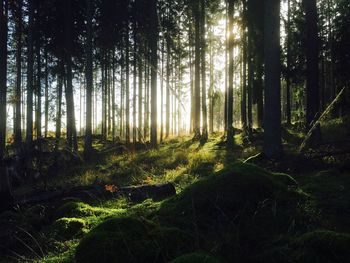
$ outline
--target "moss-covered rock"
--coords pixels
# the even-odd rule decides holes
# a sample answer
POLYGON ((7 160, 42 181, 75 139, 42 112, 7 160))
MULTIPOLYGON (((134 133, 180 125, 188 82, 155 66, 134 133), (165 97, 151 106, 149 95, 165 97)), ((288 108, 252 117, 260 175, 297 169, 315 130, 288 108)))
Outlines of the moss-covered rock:
POLYGON ((159 217, 163 223, 183 228, 199 237, 201 247, 205 250, 215 248, 217 253, 224 255, 228 259, 242 259, 242 257, 249 257, 252 252, 261 249, 262 245, 277 236, 305 230, 303 228, 305 220, 309 220, 307 212, 304 208, 308 197, 298 188, 294 179, 287 175, 270 173, 253 165, 236 163, 219 172, 201 180, 187 188, 179 195, 164 202, 159 211, 159 217))
POLYGON ((298 250, 295 253, 295 262, 313 262, 322 263, 341 262, 343 263, 350 262, 350 235, 343 233, 339 233, 327 230, 319 230, 307 233, 296 240, 296 245, 298 250))
POLYGON ((78 263, 111 262, 146 262, 168 262, 171 258, 189 251, 192 247, 192 242, 191 237, 184 232, 176 228, 162 227, 155 224, 149 221, 126 216, 125 218, 117 218, 108 220, 98 226, 83 238, 76 251, 76 260, 78 263))
POLYGON ((86 223, 83 219, 79 218, 60 218, 53 223, 52 228, 53 233, 60 238, 67 239, 71 239, 75 237, 80 236, 84 231, 86 227, 86 223))
POLYGON ((202 253, 189 253, 191 254, 186 254, 176 258, 169 263, 220 263, 223 262, 214 257, 213 256, 202 253))

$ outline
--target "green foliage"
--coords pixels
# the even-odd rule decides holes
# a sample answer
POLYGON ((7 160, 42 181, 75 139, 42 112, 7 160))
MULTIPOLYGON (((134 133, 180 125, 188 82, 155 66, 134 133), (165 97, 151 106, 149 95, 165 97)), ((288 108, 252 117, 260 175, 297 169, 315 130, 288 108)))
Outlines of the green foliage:
POLYGON ((179 257, 178 257, 170 262, 171 263, 220 263, 221 261, 214 257, 213 256, 202 253, 189 253, 191 254, 186 254, 179 257))
POLYGON ((117 218, 108 220, 101 224, 90 232, 87 236, 83 238, 76 251, 76 261, 85 263, 100 262, 166 262, 170 259, 191 249, 191 237, 184 232, 174 227, 161 227, 149 221, 131 217, 124 218, 117 218))

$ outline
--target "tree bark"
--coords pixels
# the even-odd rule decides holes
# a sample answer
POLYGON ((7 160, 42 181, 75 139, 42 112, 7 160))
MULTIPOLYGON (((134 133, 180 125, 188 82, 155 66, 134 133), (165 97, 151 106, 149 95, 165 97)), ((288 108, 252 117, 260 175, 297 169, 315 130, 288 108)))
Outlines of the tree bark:
POLYGON ((156 149, 157 145, 157 125, 158 121, 157 120, 158 116, 157 111, 157 81, 158 59, 157 53, 158 43, 158 27, 157 4, 157 0, 151 0, 150 4, 151 12, 151 33, 150 37, 151 37, 150 41, 151 61, 151 142, 151 146, 156 149))
POLYGON ((266 0, 264 10, 264 39, 265 69, 265 103, 264 136, 264 145, 263 149, 264 153, 267 157, 278 158, 282 154, 281 133, 281 121, 280 80, 281 69, 280 52, 280 0, 266 0))
POLYGON ((14 127, 14 143, 18 148, 22 142, 21 113, 21 89, 22 69, 22 65, 21 61, 22 57, 22 1, 20 0, 14 3, 14 10, 16 22, 15 21, 16 26, 15 31, 16 45, 17 43, 16 50, 16 76, 15 99, 15 106, 14 127))
POLYGON ((303 4, 305 9, 307 38, 306 43, 307 76, 306 87, 307 96, 306 109, 306 117, 307 127, 310 128, 311 123, 319 112, 319 85, 318 81, 319 77, 319 70, 318 65, 319 61, 318 26, 318 18, 317 11, 316 0, 303 0, 303 4))
POLYGON ((27 62, 27 107, 26 114, 27 112, 26 133, 26 142, 29 146, 32 142, 33 138, 33 83, 34 61, 33 39, 34 29, 34 0, 29 0, 29 6, 28 31, 27 62))
POLYGON ((0 0, 0 162, 4 155, 5 150, 6 136, 6 122, 7 118, 6 114, 7 80, 7 42, 8 38, 7 11, 6 12, 7 6, 7 1, 0 0))
POLYGON ((91 152, 92 148, 92 103, 93 81, 93 61, 92 54, 93 50, 92 45, 93 45, 92 32, 92 11, 93 9, 92 4, 92 0, 86 0, 87 8, 87 28, 86 51, 86 126, 85 139, 84 154, 86 159, 91 152))
POLYGON ((205 17, 206 15, 205 4, 205 0, 201 0, 201 61, 202 93, 202 131, 201 138, 203 141, 207 141, 208 137, 207 112, 207 106, 206 87, 206 38, 205 25, 206 21, 205 17))
POLYGON ((229 65, 228 72, 228 83, 227 106, 227 147, 231 148, 233 146, 234 140, 233 116, 233 88, 234 66, 234 36, 232 32, 233 32, 234 19, 234 2, 233 0, 229 0, 228 5, 228 17, 229 21, 228 28, 229 33, 228 38, 228 61, 229 65))
POLYGON ((64 29, 65 37, 65 54, 66 76, 66 83, 67 81, 66 90, 67 117, 67 143, 68 147, 74 149, 76 152, 78 149, 75 119, 74 104, 73 88, 72 79, 72 59, 71 54, 73 37, 72 34, 73 21, 72 16, 72 4, 70 0, 65 0, 65 11, 64 9, 65 21, 64 29))
POLYGON ((201 113, 200 102, 200 93, 201 85, 200 80, 201 82, 200 76, 201 74, 200 69, 201 59, 200 52, 201 54, 200 32, 200 0, 195 0, 194 5, 194 11, 193 9, 195 24, 195 74, 194 97, 194 102, 195 108, 194 106, 195 111, 194 116, 194 139, 200 139, 201 135, 200 128, 200 117, 201 113))

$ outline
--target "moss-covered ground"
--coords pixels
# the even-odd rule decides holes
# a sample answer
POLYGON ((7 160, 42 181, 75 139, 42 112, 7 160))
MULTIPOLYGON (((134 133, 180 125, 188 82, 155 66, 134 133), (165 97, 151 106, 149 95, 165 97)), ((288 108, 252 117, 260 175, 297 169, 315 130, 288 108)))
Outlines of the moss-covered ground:
MULTIPOLYGON (((170 182, 176 186, 177 195, 162 201, 147 200, 141 203, 134 203, 126 198, 104 200, 92 198, 88 202, 75 199, 46 204, 19 207, 0 215, 0 249, 4 256, 0 258, 0 262, 68 262, 72 263, 133 262, 171 262, 175 263, 206 262, 350 262, 350 173, 348 159, 308 159, 298 155, 297 148, 303 138, 303 133, 293 126, 283 131, 285 155, 281 160, 267 160, 257 154, 261 151, 262 137, 258 131, 247 139, 241 133, 235 136, 236 145, 232 151, 227 151, 222 141, 222 134, 213 134, 205 145, 192 141, 190 137, 182 137, 167 140, 161 144, 158 150, 145 149, 134 152, 115 153, 111 152, 102 153, 110 144, 96 142, 95 146, 101 153, 88 163, 78 163, 60 171, 48 181, 48 189, 58 189, 70 186, 98 184, 112 187, 116 192, 121 186, 170 182)), ((324 138, 331 141, 335 129, 345 137, 349 134, 341 121, 334 121, 324 126, 324 138)), ((22 192, 27 190, 23 187, 17 191, 22 192)))

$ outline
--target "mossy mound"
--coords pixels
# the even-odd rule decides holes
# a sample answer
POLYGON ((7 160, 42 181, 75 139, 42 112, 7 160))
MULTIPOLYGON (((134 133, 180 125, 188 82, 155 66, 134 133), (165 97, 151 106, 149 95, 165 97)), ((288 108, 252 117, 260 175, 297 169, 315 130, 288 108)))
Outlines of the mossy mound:
POLYGON ((176 228, 162 227, 155 224, 149 221, 130 217, 110 219, 99 225, 83 238, 76 250, 76 260, 78 263, 111 262, 121 262, 125 263, 130 262, 167 262, 178 255, 188 252, 193 247, 191 237, 184 232, 176 228))
POLYGON ((61 218, 57 220, 56 220, 52 226, 52 230, 55 235, 63 239, 67 240, 82 235, 86 227, 86 223, 83 219, 77 218, 61 218))
POLYGON ((296 254, 295 252, 295 262, 318 262, 316 263, 350 262, 350 234, 341 233, 325 230, 317 230, 303 235, 297 239, 296 244, 298 249, 296 254))
POLYGON ((305 222, 309 222, 308 213, 304 208, 308 200, 307 196, 298 188, 294 179, 287 175, 270 173, 253 165, 235 163, 221 171, 199 181, 184 190, 181 194, 166 201, 161 206, 158 214, 161 222, 183 228, 199 238, 201 248, 207 251, 214 251, 218 254, 223 255, 228 259, 240 259, 249 257, 252 252, 257 253, 265 243, 280 235, 284 235, 299 231, 304 231, 305 222))
POLYGON ((186 254, 179 257, 178 257, 170 262, 171 263, 219 263, 223 262, 214 257, 213 256, 201 253, 189 253, 191 254, 186 254))

